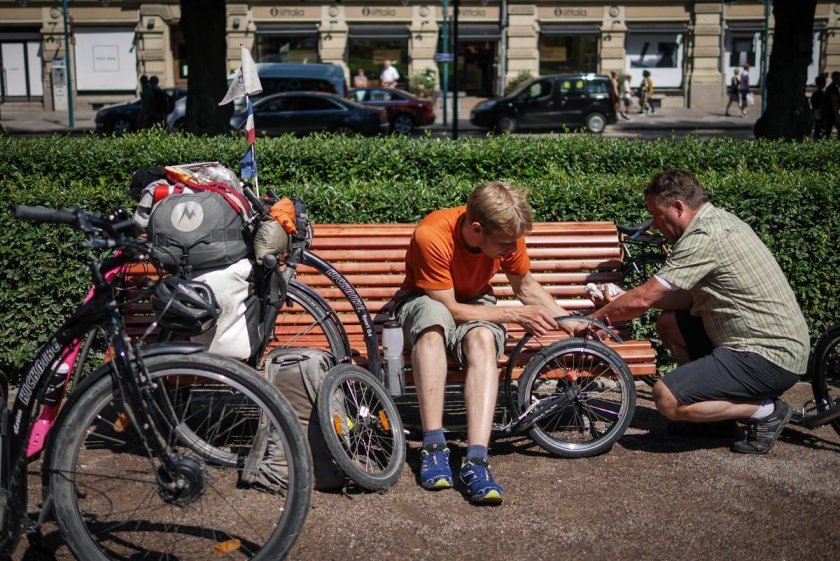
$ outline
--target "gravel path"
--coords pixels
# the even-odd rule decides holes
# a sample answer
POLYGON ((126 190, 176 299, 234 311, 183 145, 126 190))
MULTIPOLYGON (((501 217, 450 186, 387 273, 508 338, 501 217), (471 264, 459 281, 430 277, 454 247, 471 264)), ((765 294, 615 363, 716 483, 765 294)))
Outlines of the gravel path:
MULTIPOLYGON (((491 449, 492 470, 505 489, 505 503, 499 507, 473 507, 455 489, 432 493, 419 488, 413 468, 419 463, 417 442, 409 443, 408 463, 399 482, 385 494, 353 494, 315 492, 305 528, 288 559, 350 561, 354 560, 439 559, 492 561, 582 559, 591 560, 650 559, 767 561, 840 560, 840 437, 828 426, 814 431, 789 425, 771 455, 756 457, 737 455, 728 450, 730 439, 668 436, 664 421, 655 411, 646 386, 639 384, 638 406, 633 423, 623 439, 607 455, 581 460, 563 460, 548 456, 525 437, 495 441, 491 449)), ((24 539, 14 559, 36 560, 68 559, 53 525, 46 526, 46 548, 29 547, 24 539)), ((800 383, 784 396, 795 407, 810 398, 810 387, 800 383)), ((460 450, 453 451, 453 463, 460 463, 460 450)))

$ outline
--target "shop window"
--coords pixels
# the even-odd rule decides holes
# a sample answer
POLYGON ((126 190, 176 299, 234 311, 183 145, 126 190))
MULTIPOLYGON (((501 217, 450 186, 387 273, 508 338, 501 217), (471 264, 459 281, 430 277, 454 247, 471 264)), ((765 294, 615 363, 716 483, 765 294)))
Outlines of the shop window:
POLYGON ((748 64, 752 67, 756 67, 756 53, 754 37, 734 37, 732 40, 732 50, 730 54, 730 66, 735 67, 741 67, 748 64))
POLYGON ((540 75, 545 75, 565 73, 588 73, 597 71, 597 60, 598 54, 597 35, 556 35, 540 34, 539 45, 540 75))
POLYGON ((641 84, 643 70, 649 70, 653 80, 655 88, 674 88, 681 87, 683 83, 683 34, 676 32, 658 32, 654 33, 638 32, 630 32, 627 38, 627 61, 625 72, 634 76, 634 87, 641 84))
POLYGON ((348 64, 353 74, 357 73, 358 69, 362 69, 369 80, 369 85, 374 86, 378 85, 384 61, 388 59, 401 75, 398 81, 399 87, 404 87, 408 81, 408 39, 392 39, 388 38, 376 39, 355 39, 351 37, 348 42, 348 64))
POLYGON ((319 63, 318 50, 318 39, 317 34, 302 36, 283 36, 257 35, 256 61, 261 62, 288 63, 319 63))

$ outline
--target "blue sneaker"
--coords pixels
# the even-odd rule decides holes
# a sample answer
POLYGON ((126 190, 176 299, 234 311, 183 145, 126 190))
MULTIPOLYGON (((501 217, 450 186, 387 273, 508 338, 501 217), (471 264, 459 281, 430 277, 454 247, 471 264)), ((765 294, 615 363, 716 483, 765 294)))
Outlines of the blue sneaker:
POLYGON ((482 504, 500 504, 503 500, 503 492, 501 487, 490 472, 489 464, 485 461, 474 463, 470 461, 464 460, 461 468, 459 477, 466 489, 470 502, 482 504))
POLYGON ((453 486, 452 472, 449 463, 449 449, 436 444, 432 444, 422 449, 421 454, 420 479, 420 485, 427 490, 434 490, 447 489, 453 486))

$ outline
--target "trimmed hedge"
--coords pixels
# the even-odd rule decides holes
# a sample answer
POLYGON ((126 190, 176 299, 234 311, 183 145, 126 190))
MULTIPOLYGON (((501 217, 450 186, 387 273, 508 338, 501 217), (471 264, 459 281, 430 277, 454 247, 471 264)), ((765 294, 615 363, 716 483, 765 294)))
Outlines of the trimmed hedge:
MULTIPOLYGON (((322 136, 261 139, 257 145, 261 187, 306 199, 315 222, 414 222, 436 208, 461 204, 475 185, 489 179, 504 179, 528 188, 538 221, 588 220, 639 221, 647 216, 640 190, 654 173, 672 165, 695 171, 714 196, 715 203, 730 210, 752 225, 776 256, 799 297, 813 336, 840 319, 838 282, 840 227, 840 142, 803 143, 703 140, 643 142, 567 135, 562 137, 466 139, 454 142, 445 139, 392 137, 368 139, 322 136)), ((119 205, 133 207, 133 202, 125 195, 131 171, 142 166, 215 159, 235 169, 247 145, 237 137, 196 138, 151 131, 114 138, 76 137, 20 138, 0 137, 0 333, 0 366, 14 378, 47 336, 83 296, 90 281, 75 249, 67 244, 77 237, 67 227, 37 226, 13 220, 12 209, 17 203, 59 207, 74 205, 104 211, 119 205)))

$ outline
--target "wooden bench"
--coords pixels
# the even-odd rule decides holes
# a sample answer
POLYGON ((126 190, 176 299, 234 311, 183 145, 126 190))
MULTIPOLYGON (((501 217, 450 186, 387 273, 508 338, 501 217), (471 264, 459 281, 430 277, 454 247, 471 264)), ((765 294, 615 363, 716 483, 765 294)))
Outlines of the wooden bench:
MULTIPOLYGON (((526 241, 534 277, 556 298, 559 304, 569 311, 592 308, 584 286, 589 282, 621 282, 620 255, 616 226, 609 222, 565 222, 561 223, 537 223, 526 241)), ((320 224, 314 226, 314 238, 311 250, 334 265, 359 291, 372 315, 379 334, 383 323, 388 319, 387 307, 402 282, 405 271, 404 256, 415 224, 320 224)), ((337 312, 348 333, 355 363, 366 367, 367 359, 361 325, 350 304, 330 280, 312 268, 299 266, 297 279, 317 290, 337 312)), ((634 376, 648 376, 656 374, 655 353, 649 341, 627 341, 620 345, 608 343, 627 362, 634 376)), ((491 283, 501 306, 521 305, 515 298, 504 274, 498 273, 491 283)), ((499 364, 501 376, 509 354, 524 333, 520 325, 507 325, 509 334, 504 356, 499 364)), ((456 364, 450 363, 449 382, 462 382, 465 374, 456 364)), ((516 379, 522 368, 534 351, 532 347, 521 354, 513 374, 516 379)), ((276 327, 279 338, 284 339, 284 321, 294 322, 281 314, 276 327)), ((406 382, 411 384, 410 360, 406 354, 406 382)), ((554 333, 540 342, 566 338, 563 333, 554 333)))
MULTIPOLYGON (((564 222, 560 223, 537 223, 526 239, 533 275, 557 300, 560 305, 571 311, 592 308, 584 287, 589 282, 621 282, 620 255, 616 226, 609 222, 564 222)), ((402 282, 405 271, 404 256, 415 224, 320 224, 314 226, 314 239, 311 250, 334 265, 360 293, 370 312, 381 340, 381 325, 390 318, 386 308, 402 282)), ((351 345, 353 362, 364 367, 369 363, 361 325, 351 305, 332 281, 313 268, 299 265, 297 280, 315 289, 336 311, 347 332, 351 345)), ((623 344, 607 343, 623 357, 636 377, 656 374, 655 353, 649 341, 628 341, 626 331, 622 331, 623 344)), ((322 336, 300 337, 301 325, 309 322, 300 318, 301 308, 279 314, 275 331, 279 342, 295 337, 299 346, 329 348, 322 336)), ((127 305, 124 319, 130 335, 137 336, 143 333, 152 320, 150 305, 144 301, 127 305)), ((501 306, 519 305, 504 274, 498 273, 491 283, 501 306)), ((499 364, 501 377, 511 351, 525 332, 519 325, 509 324, 505 353, 499 364)), ((522 368, 537 347, 531 344, 521 354, 513 372, 514 378, 518 378, 522 368)), ((464 371, 451 361, 448 382, 459 383, 464 379, 464 371)), ((567 337, 561 331, 540 339, 542 344, 567 337)), ((412 383, 410 359, 406 353, 406 383, 412 383)), ((135 267, 134 275, 143 275, 144 267, 135 267)))

